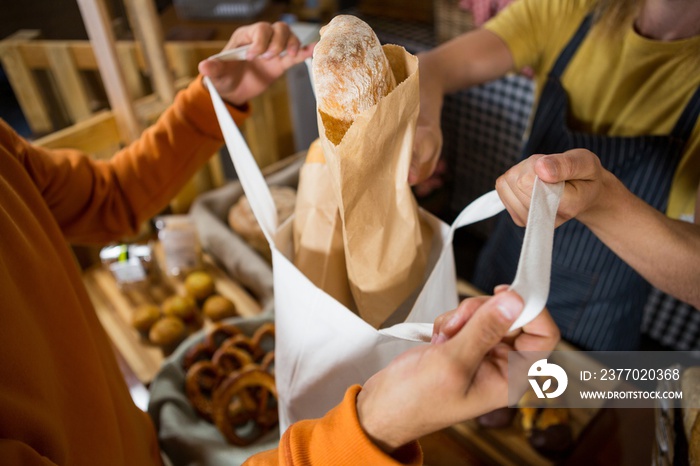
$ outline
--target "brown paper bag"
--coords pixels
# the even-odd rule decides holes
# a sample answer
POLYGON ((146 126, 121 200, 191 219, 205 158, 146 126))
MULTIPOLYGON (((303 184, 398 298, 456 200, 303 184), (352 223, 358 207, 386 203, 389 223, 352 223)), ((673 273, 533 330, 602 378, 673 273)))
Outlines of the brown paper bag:
POLYGON ((358 116, 337 147, 327 139, 321 118, 317 111, 320 138, 342 220, 345 254, 350 288, 360 316, 377 329, 422 283, 432 236, 432 230, 420 217, 416 201, 407 181, 419 107, 418 59, 398 46, 385 44, 384 49, 395 76, 397 87, 376 105, 358 116))
POLYGON ((310 281, 352 311, 357 312, 349 286, 343 241, 342 223, 337 201, 331 184, 331 180, 320 143, 317 138, 309 147, 305 163, 300 170, 293 226, 294 264, 310 281))

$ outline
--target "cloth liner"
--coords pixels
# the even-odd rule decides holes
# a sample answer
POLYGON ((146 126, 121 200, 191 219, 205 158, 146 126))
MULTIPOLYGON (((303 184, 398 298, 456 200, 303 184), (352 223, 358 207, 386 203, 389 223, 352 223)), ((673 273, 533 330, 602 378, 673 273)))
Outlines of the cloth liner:
MULTIPOLYGON (((273 278, 271 265, 228 226, 228 211, 244 193, 239 181, 232 181, 222 187, 205 193, 197 197, 191 207, 190 214, 194 220, 202 247, 227 271, 231 278, 252 292, 261 304, 264 316, 272 316, 273 304, 273 278)), ((297 187, 300 168, 304 161, 303 153, 299 155, 294 162, 269 175, 265 179, 269 185, 297 187)))
MULTIPOLYGON (((240 465, 251 456, 259 452, 276 448, 280 438, 279 428, 270 431, 254 444, 246 447, 240 447, 228 444, 215 425, 201 418, 191 405, 184 391, 186 373, 182 368, 183 357, 191 347, 203 341, 209 330, 203 329, 186 339, 165 361, 151 383, 150 389, 151 395, 147 412, 155 424, 161 449, 173 466, 195 465, 230 466, 240 465)), ((273 320, 268 315, 252 318, 233 318, 224 320, 225 323, 237 325, 246 335, 251 336, 259 326, 273 320)))

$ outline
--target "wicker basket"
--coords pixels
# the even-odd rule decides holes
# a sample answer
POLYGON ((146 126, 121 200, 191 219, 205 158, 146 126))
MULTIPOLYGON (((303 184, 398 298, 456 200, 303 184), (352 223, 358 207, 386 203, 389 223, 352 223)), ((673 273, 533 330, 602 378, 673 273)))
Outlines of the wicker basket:
POLYGON ((362 14, 404 21, 413 21, 425 23, 432 23, 434 8, 431 1, 427 0, 384 0, 380 2, 375 0, 360 0, 358 9, 362 14))
POLYGON ((472 13, 459 7, 459 0, 434 0, 434 19, 436 40, 440 43, 445 42, 457 36, 474 28, 472 13))

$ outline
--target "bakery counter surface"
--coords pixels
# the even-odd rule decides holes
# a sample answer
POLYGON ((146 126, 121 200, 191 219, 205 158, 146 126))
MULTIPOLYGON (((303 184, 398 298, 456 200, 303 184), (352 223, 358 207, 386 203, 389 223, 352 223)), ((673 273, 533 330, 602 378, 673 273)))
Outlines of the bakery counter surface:
MULTIPOLYGON (((650 464, 654 441, 654 414, 652 409, 614 409, 614 404, 607 404, 597 410, 571 410, 571 421, 575 436, 575 443, 568 455, 557 461, 545 458, 531 447, 517 420, 507 427, 498 429, 480 427, 472 420, 424 437, 421 441, 425 456, 425 464, 432 466, 469 465, 471 466, 516 465, 544 466, 557 464, 570 466, 587 465, 633 465, 650 464)), ((130 324, 130 317, 135 307, 144 302, 161 302, 167 294, 183 290, 182 281, 171 279, 146 291, 126 293, 120 290, 110 272, 102 266, 94 266, 84 271, 84 281, 102 324, 113 342, 121 368, 137 405, 145 409, 148 399, 146 388, 162 364, 164 357, 160 349, 145 342, 130 324)), ((260 312, 260 305, 239 285, 233 281, 207 257, 204 268, 214 277, 218 292, 235 302, 242 316, 254 316, 260 312)), ((458 288, 462 295, 479 295, 477 290, 460 281, 458 288)), ((565 342, 558 349, 571 349, 565 342)))
MULTIPOLYGON (((137 307, 142 304, 160 304, 169 296, 174 294, 185 295, 184 282, 179 279, 161 276, 148 286, 122 291, 109 270, 100 264, 88 268, 83 274, 83 279, 98 316, 123 362, 122 369, 128 380, 133 375, 141 384, 148 385, 160 368, 165 356, 160 348, 147 342, 131 324, 131 317, 137 307)), ((217 293, 231 300, 235 305, 238 313, 244 317, 251 317, 261 312, 261 306, 246 290, 233 280, 206 255, 203 262, 203 269, 213 277, 217 293)))
POLYGON ((611 466, 634 466, 651 464, 653 446, 655 441, 654 409, 643 409, 615 408, 615 402, 608 402, 594 413, 584 409, 570 409, 570 421, 575 433, 575 440, 571 450, 557 459, 544 457, 531 447, 517 419, 506 428, 487 428, 479 426, 475 421, 468 421, 449 428, 444 433, 450 435, 470 456, 478 458, 478 462, 462 463, 458 461, 438 464, 455 464, 513 466, 581 466, 588 465, 611 466))

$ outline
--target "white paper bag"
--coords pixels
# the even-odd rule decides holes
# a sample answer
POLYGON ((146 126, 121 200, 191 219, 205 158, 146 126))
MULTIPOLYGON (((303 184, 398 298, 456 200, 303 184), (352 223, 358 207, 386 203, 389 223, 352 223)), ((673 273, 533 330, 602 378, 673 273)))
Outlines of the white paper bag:
MULTIPOLYGON (((455 229, 491 217, 505 208, 495 191, 489 192, 465 208, 451 227, 425 211, 421 212, 434 230, 434 236, 425 279, 404 321, 387 328, 377 330, 309 281, 293 264, 292 217, 281 225, 277 225, 276 210, 266 183, 248 147, 214 87, 205 79, 209 87, 216 112, 239 179, 271 248, 273 269, 276 334, 276 382, 279 398, 281 432, 298 420, 320 417, 341 401, 347 388, 354 384, 361 384, 405 350, 430 340, 433 320, 439 315, 456 307, 458 300, 452 242, 455 229)), ((512 286, 526 300, 526 308, 512 328, 518 328, 533 319, 542 310, 548 294, 554 219, 564 183, 549 185, 536 180, 529 220, 518 272, 512 286)))

